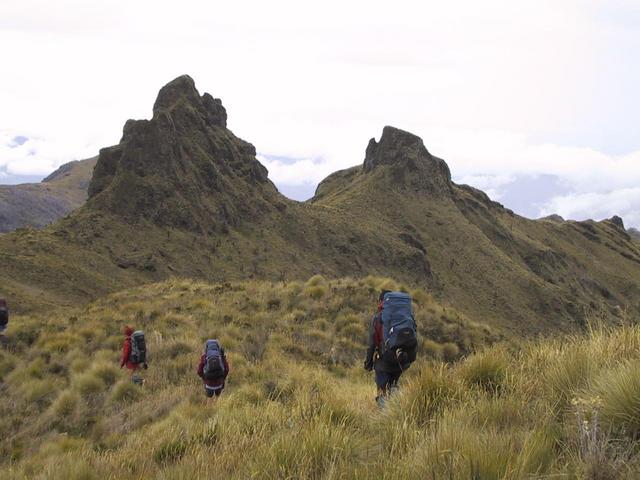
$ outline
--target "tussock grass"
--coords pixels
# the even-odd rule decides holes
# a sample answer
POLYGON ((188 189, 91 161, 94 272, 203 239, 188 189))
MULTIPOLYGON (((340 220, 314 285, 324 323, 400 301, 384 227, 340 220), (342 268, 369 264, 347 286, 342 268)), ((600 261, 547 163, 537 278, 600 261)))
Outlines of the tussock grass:
MULTIPOLYGON (((361 368, 368 323, 381 285, 401 288, 394 280, 377 278, 330 280, 316 276, 308 282, 273 283, 251 282, 212 285, 179 279, 116 294, 77 313, 77 320, 70 326, 68 316, 43 321, 39 335, 13 352, 0 352, 4 398, 0 404, 1 478, 208 478, 214 462, 217 476, 230 478, 397 479, 637 478, 640 466, 636 441, 640 433, 639 394, 640 326, 590 330, 587 335, 519 344, 518 349, 503 345, 490 346, 498 335, 420 291, 411 291, 416 300, 416 317, 423 340, 419 360, 403 375, 400 391, 392 395, 383 410, 375 406, 373 378, 361 368), (227 351, 232 370, 224 395, 212 404, 205 404, 202 383, 194 374, 205 338, 220 337, 227 351), (147 382, 143 387, 132 384, 126 372, 117 368, 124 324, 146 329, 150 369, 140 372, 147 382), (323 296, 308 295, 310 288, 323 288, 323 296)), ((16 318, 14 326, 18 331, 22 318, 16 318)))
POLYGON ((601 402, 603 419, 606 425, 615 430, 636 439, 640 438, 640 359, 636 359, 610 371, 606 371, 596 384, 595 389, 601 402))

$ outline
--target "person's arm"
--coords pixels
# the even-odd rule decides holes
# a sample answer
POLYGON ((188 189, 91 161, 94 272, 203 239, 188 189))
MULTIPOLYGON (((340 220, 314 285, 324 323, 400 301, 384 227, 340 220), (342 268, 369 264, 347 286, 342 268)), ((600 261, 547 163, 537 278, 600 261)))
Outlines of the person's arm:
POLYGON ((373 367, 373 358, 376 347, 375 340, 375 326, 377 315, 374 315, 371 321, 369 329, 369 337, 368 348, 366 354, 364 366, 366 370, 371 370, 373 367))
POLYGON ((203 354, 201 357, 197 371, 197 375, 202 378, 203 378, 204 372, 203 374, 203 370, 205 362, 205 357, 203 354))
POLYGON ((129 340, 130 339, 126 338, 123 344, 123 348, 120 367, 121 368, 126 364, 129 358, 131 349, 131 345, 129 340))

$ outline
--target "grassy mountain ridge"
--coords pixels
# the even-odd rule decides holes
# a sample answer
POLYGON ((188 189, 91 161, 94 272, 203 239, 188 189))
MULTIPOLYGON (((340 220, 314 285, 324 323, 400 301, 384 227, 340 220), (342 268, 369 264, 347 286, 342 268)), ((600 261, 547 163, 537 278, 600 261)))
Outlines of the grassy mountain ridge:
POLYGON ((400 392, 392 397, 383 411, 375 407, 372 375, 364 372, 361 365, 366 324, 380 287, 408 288, 386 278, 328 280, 317 276, 305 282, 230 282, 215 284, 175 280, 119 292, 72 312, 53 311, 43 316, 15 316, 10 331, 13 351, 0 351, 3 400, 0 404, 0 476, 9 479, 203 478, 210 474, 213 462, 218 475, 234 478, 382 479, 467 478, 497 479, 561 477, 633 479, 640 467, 636 438, 640 433, 638 367, 640 347, 640 330, 632 317, 625 318, 627 325, 613 331, 593 327, 588 335, 519 343, 515 349, 501 344, 482 349, 501 337, 497 332, 472 321, 459 312, 439 304, 423 290, 411 288, 422 342, 419 361, 403 376, 400 392), (205 338, 220 337, 227 350, 232 369, 225 394, 212 406, 205 406, 201 383, 194 371, 205 338), (135 387, 117 367, 122 326, 129 323, 146 330, 150 358, 145 387, 135 387))
POLYGON ((395 163, 370 161, 376 168, 355 167, 334 174, 320 184, 312 202, 317 205, 327 205, 342 211, 367 211, 369 217, 378 224, 392 224, 405 242, 423 252, 433 272, 433 288, 463 311, 472 312, 492 323, 508 327, 508 322, 523 328, 535 327, 555 328, 582 322, 592 314, 616 315, 618 306, 624 304, 637 311, 637 300, 640 251, 623 229, 611 221, 597 222, 557 222, 528 220, 492 201, 482 192, 469 186, 453 184, 442 161, 431 156, 416 136, 413 152, 403 146, 393 155, 386 144, 404 144, 393 137, 406 135, 390 127, 383 133, 380 143, 385 149, 384 159, 396 157, 395 163), (431 167, 429 171, 419 171, 425 163, 431 167))
POLYGON ((591 315, 619 321, 621 311, 637 312, 640 308, 640 249, 615 222, 559 222, 526 220, 489 199, 482 191, 453 183, 446 162, 430 154, 418 136, 387 126, 378 141, 369 141, 363 165, 331 175, 319 185, 314 199, 304 203, 289 200, 279 193, 255 157, 255 148, 226 129, 226 111, 219 100, 208 94, 199 95, 191 78, 183 75, 161 89, 150 120, 126 122, 120 144, 101 150, 89 190, 89 200, 80 210, 41 232, 26 231, 0 236, 0 259, 6 267, 0 273, 4 293, 21 310, 86 301, 119 289, 176 276, 214 281, 250 279, 289 280, 321 273, 330 277, 380 275, 428 288, 439 301, 500 328, 523 334, 582 327, 591 315))
POLYGON ((40 228, 52 223, 82 205, 87 197, 87 189, 98 157, 85 160, 70 162, 62 166, 46 178, 41 183, 14 185, 0 185, 0 233, 12 231, 18 228, 31 227, 40 228))

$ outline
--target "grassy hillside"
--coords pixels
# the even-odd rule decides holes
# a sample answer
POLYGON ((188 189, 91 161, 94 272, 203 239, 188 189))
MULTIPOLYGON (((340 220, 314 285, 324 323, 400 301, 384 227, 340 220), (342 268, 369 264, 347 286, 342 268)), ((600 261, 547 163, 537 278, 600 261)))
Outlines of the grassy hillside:
POLYGON ((392 225, 396 236, 423 254, 433 274, 430 289, 468 314, 483 318, 490 323, 531 333, 552 329, 567 329, 578 326, 584 327, 587 317, 604 315, 615 319, 621 307, 640 312, 640 250, 623 228, 613 221, 593 222, 535 221, 520 217, 472 187, 452 183, 445 163, 429 154, 419 138, 386 126, 380 141, 371 143, 363 166, 336 173, 321 183, 312 204, 330 208, 344 216, 352 212, 367 212, 364 220, 380 225, 392 225))
POLYGON ((394 479, 636 478, 640 468, 636 439, 640 433, 638 366, 640 361, 640 327, 629 325, 615 331, 592 330, 589 336, 524 343, 513 349, 502 343, 482 350, 500 335, 450 308, 444 308, 421 290, 412 290, 422 340, 420 359, 403 377, 401 389, 381 411, 375 406, 372 377, 361 369, 366 320, 381 286, 402 287, 387 279, 331 280, 315 277, 306 282, 255 282, 211 284, 175 280, 117 293, 75 312, 53 312, 45 317, 16 317, 10 327, 13 351, 1 353, 2 400, 0 404, 1 476, 8 479, 205 478, 215 464, 216 474, 227 478, 394 479), (232 368, 226 392, 216 404, 207 407, 195 368, 204 339, 217 335, 226 347, 232 368), (150 355, 145 387, 131 385, 117 366, 122 337, 118 332, 127 322, 146 329, 150 355))
POLYGON ((65 164, 40 183, 15 185, 0 185, 0 233, 12 231, 18 228, 30 227, 41 228, 54 222, 82 205, 87 200, 87 191, 94 167, 97 161, 97 156, 88 160, 76 161, 65 164))
POLYGON ((474 188, 453 183, 446 162, 430 154, 418 136, 387 126, 378 141, 370 140, 363 165, 332 175, 319 186, 316 198, 302 204, 283 197, 269 180, 266 169, 256 159, 254 146, 236 137, 226 126, 226 112, 219 99, 199 94, 192 79, 183 75, 161 89, 150 120, 127 120, 120 144, 101 150, 91 182, 87 204, 64 219, 40 232, 27 230, 0 236, 0 294, 9 298, 15 311, 26 313, 89 301, 116 290, 176 277, 213 281, 261 279, 273 281, 306 279, 317 272, 331 278, 389 276, 429 290, 438 301, 505 331, 521 335, 582 329, 590 316, 602 317, 613 323, 620 321, 620 311, 640 313, 640 245, 629 238, 620 219, 601 222, 532 221, 516 215, 474 188))
MULTIPOLYGON (((208 284, 185 281, 171 281, 114 294, 79 311, 52 312, 44 317, 14 317, 9 331, 13 350, 1 354, 0 369, 3 397, 0 403, 0 429, 4 474, 31 477, 44 471, 44 478, 80 475, 88 466, 77 461, 95 453, 96 478, 114 478, 124 472, 132 446, 145 436, 154 446, 135 449, 144 461, 128 475, 152 476, 161 471, 169 472, 184 454, 183 447, 197 430, 207 437, 202 446, 213 447, 218 434, 212 410, 204 409, 202 385, 194 371, 204 339, 218 336, 227 350, 233 371, 229 384, 228 400, 236 414, 229 418, 228 453, 245 441, 258 442, 262 434, 243 439, 244 428, 268 428, 260 421, 276 422, 299 394, 317 397, 301 416, 310 420, 339 386, 345 387, 341 397, 346 404, 352 392, 363 398, 361 416, 374 412, 371 381, 361 371, 365 345, 366 327, 380 288, 405 288, 391 280, 372 278, 359 281, 344 279, 329 282, 317 275, 306 282, 271 283, 259 282, 208 284), (150 354, 146 386, 141 389, 130 384, 117 366, 123 326, 127 323, 146 330, 150 354), (184 414, 193 415, 174 439, 174 424, 184 414), (270 411, 262 421, 255 418, 264 407, 270 411), (314 381, 322 382, 323 392, 314 391, 314 381)), ((450 361, 500 338, 499 333, 470 320, 453 309, 442 307, 422 290, 411 290, 416 302, 416 317, 422 337, 422 355, 450 361)), ((315 426, 323 430, 329 427, 316 422, 315 426)), ((343 419, 335 418, 338 430, 343 419)), ((274 441, 280 435, 272 431, 274 441)))

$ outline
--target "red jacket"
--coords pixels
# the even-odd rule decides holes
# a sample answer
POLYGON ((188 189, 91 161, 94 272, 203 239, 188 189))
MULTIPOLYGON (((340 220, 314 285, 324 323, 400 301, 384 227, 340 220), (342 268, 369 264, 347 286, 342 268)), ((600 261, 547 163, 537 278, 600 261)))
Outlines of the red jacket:
POLYGON ((140 364, 131 363, 129 359, 131 351, 131 335, 127 335, 124 340, 120 366, 122 367, 126 365, 127 368, 131 370, 137 370, 140 366, 140 364))
POLYGON ((206 354, 202 354, 199 365, 197 370, 197 374, 203 379, 204 384, 210 387, 215 387, 224 386, 225 382, 230 370, 229 364, 223 351, 221 353, 224 370, 224 377, 217 379, 204 379, 204 374, 203 370, 206 362, 206 354))
POLYGON ((382 305, 381 301, 378 307, 378 313, 374 317, 373 324, 373 344, 376 350, 380 353, 382 349, 381 348, 383 340, 383 327, 381 317, 382 305))

